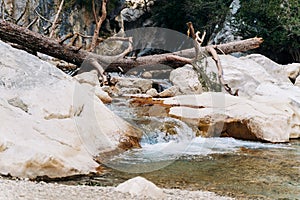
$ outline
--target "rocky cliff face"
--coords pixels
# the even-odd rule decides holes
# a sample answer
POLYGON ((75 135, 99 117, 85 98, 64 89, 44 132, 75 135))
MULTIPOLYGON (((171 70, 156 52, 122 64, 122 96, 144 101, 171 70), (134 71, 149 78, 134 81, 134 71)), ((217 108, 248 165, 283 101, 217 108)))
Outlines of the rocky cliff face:
MULTIPOLYGON (((60 3, 60 0, 28 0, 24 1, 10 0, 4 0, 0 10, 0 16, 8 20, 13 21, 20 25, 26 26, 32 22, 37 18, 37 22, 29 28, 41 33, 48 34, 51 23, 53 21, 60 3)), ((110 3, 114 5, 108 5, 108 13, 107 20, 105 21, 101 30, 110 34, 114 34, 120 31, 149 25, 149 21, 142 17, 150 8, 154 4, 153 0, 120 0, 110 3)), ((77 32, 89 36, 93 35, 95 24, 90 6, 88 5, 76 5, 70 1, 66 1, 63 8, 64 10, 60 17, 60 26, 56 34, 60 37, 69 33, 73 33, 77 32)))

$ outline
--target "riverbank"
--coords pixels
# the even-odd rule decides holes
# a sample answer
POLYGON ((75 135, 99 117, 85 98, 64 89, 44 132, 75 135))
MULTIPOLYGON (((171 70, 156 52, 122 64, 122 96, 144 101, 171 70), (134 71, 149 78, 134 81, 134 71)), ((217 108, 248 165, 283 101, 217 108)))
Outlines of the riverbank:
MULTIPOLYGON (((115 187, 109 187, 87 186, 81 185, 71 186, 59 184, 52 183, 38 182, 27 181, 21 180, 9 180, 0 178, 0 199, 13 200, 19 199, 26 200, 41 199, 48 200, 46 199, 67 200, 82 200, 99 199, 103 200, 116 199, 128 200, 135 199, 153 199, 151 198, 133 196, 128 193, 122 193, 115 190, 115 187)), ((201 191, 192 191, 173 189, 163 189, 164 194, 165 192, 166 198, 164 199, 204 199, 229 200, 233 198, 219 196, 211 192, 201 191)))

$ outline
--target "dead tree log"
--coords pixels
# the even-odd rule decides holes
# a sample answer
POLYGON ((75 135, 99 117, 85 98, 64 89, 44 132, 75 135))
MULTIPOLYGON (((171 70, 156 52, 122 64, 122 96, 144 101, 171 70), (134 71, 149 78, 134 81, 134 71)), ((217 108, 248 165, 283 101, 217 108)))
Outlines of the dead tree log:
MULTIPOLYGON (((120 66, 125 72, 135 67, 146 65, 152 65, 161 64, 170 66, 174 68, 180 67, 188 63, 192 60, 189 58, 195 58, 195 50, 194 48, 172 53, 140 57, 136 59, 125 58, 125 55, 130 52, 131 48, 127 48, 122 54, 115 56, 105 56, 94 54, 77 47, 65 45, 59 41, 42 35, 6 21, 0 19, 0 39, 4 41, 20 45, 24 47, 24 49, 29 49, 33 52, 39 52, 65 61, 79 66, 89 57, 97 60, 106 71, 119 71, 120 66)), ((210 46, 218 51, 219 50, 227 54, 237 52, 245 51, 257 48, 263 42, 262 38, 255 38, 257 37, 249 39, 230 43, 210 46)), ((130 39, 126 38, 124 40, 130 43, 130 39)), ((201 47, 202 50, 208 47, 201 47)))

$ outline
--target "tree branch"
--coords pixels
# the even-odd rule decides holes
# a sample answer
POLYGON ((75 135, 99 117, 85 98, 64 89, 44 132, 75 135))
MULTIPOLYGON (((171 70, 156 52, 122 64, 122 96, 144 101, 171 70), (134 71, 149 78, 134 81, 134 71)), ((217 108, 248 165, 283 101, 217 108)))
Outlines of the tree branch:
POLYGON ((98 21, 97 16, 95 9, 95 5, 94 0, 93 1, 93 10, 96 26, 94 32, 94 34, 92 40, 91 46, 89 50, 90 52, 95 50, 94 49, 96 48, 99 35, 100 27, 101 29, 102 24, 106 18, 107 14, 106 8, 107 0, 102 0, 102 13, 100 18, 99 19, 98 21))
MULTIPOLYGON (((0 19, 0 38, 1 40, 13 43, 18 44, 31 51, 32 52, 40 52, 76 65, 79 67, 89 55, 96 59, 106 71, 112 71, 117 72, 121 66, 125 73, 132 68, 145 65, 155 65, 159 64, 171 66, 173 68, 181 67, 186 64, 190 64, 195 56, 195 48, 183 50, 178 52, 156 55, 139 57, 135 60, 124 57, 126 52, 116 56, 101 56, 84 50, 77 47, 66 45, 57 40, 49 38, 9 22, 0 19)), ((221 49, 224 53, 228 54, 228 53, 244 51, 256 48, 263 42, 262 38, 252 38, 250 39, 218 45, 210 46, 215 49, 221 49)), ((127 39, 116 37, 111 37, 106 40, 113 40, 128 41, 130 45, 131 43, 127 37, 127 39)), ((199 51, 206 51, 206 47, 201 47, 199 51)), ((127 52, 131 49, 127 48, 127 52)))
MULTIPOLYGON (((212 46, 208 46, 204 48, 212 57, 216 64, 218 71, 218 75, 219 81, 220 83, 229 94, 236 96, 238 95, 238 90, 233 93, 230 87, 225 83, 223 75, 223 70, 220 59, 214 47, 212 46)), ((200 39, 200 32, 195 33, 193 25, 191 22, 189 22, 187 23, 188 29, 188 37, 190 33, 193 39, 194 39, 195 55, 194 63, 197 63, 198 60, 203 58, 204 52, 202 51, 201 53, 201 46, 204 40, 204 38, 206 34, 206 32, 205 31, 200 39)))
POLYGON ((57 27, 57 22, 61 11, 64 3, 64 0, 62 0, 59 7, 58 11, 52 24, 52 26, 50 30, 51 30, 49 37, 52 38, 54 34, 55 30, 57 27))

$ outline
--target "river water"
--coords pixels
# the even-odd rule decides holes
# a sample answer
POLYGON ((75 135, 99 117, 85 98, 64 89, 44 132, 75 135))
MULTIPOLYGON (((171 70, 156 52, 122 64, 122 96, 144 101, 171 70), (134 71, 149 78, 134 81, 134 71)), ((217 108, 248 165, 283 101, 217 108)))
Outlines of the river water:
POLYGON ((232 138, 210 138, 196 137, 194 130, 181 121, 167 117, 164 113, 162 109, 153 113, 149 113, 149 108, 133 107, 124 99, 119 99, 109 106, 111 110, 122 117, 129 122, 137 126, 144 131, 144 136, 141 142, 142 148, 128 151, 113 157, 105 163, 107 169, 104 175, 93 177, 88 177, 80 180, 80 184, 85 184, 107 186, 114 186, 136 176, 143 176, 160 187, 193 190, 206 190, 233 197, 240 199, 300 199, 300 140, 295 140, 285 144, 275 144, 237 140, 232 138))

